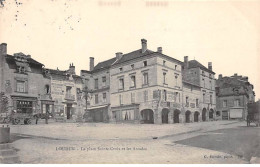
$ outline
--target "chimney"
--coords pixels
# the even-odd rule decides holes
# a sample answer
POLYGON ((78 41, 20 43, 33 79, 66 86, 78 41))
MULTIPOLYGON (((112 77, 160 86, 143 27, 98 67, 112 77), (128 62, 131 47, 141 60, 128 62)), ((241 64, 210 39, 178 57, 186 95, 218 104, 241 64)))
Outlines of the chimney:
POLYGON ((219 74, 218 79, 222 79, 222 74, 219 74))
POLYGON ((158 47, 157 50, 157 52, 162 53, 162 47, 158 47))
POLYGON ((184 69, 188 69, 189 65, 188 60, 188 56, 184 56, 184 69))
POLYGON ((90 69, 88 70, 92 71, 94 68, 94 57, 90 57, 90 61, 89 64, 90 62, 89 67, 90 69))
POLYGON ((116 55, 116 59, 118 60, 122 58, 123 53, 121 52, 117 52, 116 55))
POLYGON ((238 76, 236 72, 234 75, 234 77, 237 77, 238 76))
POLYGON ((74 63, 70 64, 69 68, 69 72, 72 74, 75 74, 75 66, 72 64, 74 63))
POLYGON ((208 69, 212 71, 212 62, 208 62, 208 69))
POLYGON ((1 45, 0 43, 0 55, 6 55, 7 53, 7 44, 6 43, 2 43, 1 45))
POLYGON ((142 47, 142 53, 144 53, 147 49, 147 40, 145 39, 141 39, 142 47))

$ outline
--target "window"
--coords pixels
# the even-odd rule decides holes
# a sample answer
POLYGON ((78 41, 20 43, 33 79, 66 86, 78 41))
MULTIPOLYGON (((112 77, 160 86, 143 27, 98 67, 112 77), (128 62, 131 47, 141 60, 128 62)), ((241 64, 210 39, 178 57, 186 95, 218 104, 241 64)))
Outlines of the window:
POLYGON ((135 103, 135 93, 131 93, 131 103, 135 103))
POLYGON ((98 94, 96 94, 95 97, 95 104, 98 104, 99 100, 98 99, 98 94))
POLYGON ((223 103, 223 107, 227 107, 227 100, 224 100, 223 103))
POLYGON ((17 79, 17 92, 25 92, 25 81, 18 81, 17 79))
POLYGON ((175 65, 175 69, 176 71, 178 66, 176 65, 175 65))
POLYGON ((123 103, 123 95, 119 95, 119 104, 122 105, 123 103))
POLYGON ((212 99, 213 101, 212 96, 213 95, 210 95, 210 104, 214 103, 213 102, 212 99))
POLYGON ((237 98, 234 102, 234 106, 236 107, 240 106, 240 100, 238 99, 237 98))
POLYGON ((104 103, 107 102, 106 95, 106 93, 103 93, 103 101, 104 103))
POLYGON ((72 87, 70 86, 66 86, 66 94, 71 94, 71 91, 72 87))
POLYGON ((209 78, 212 78, 212 76, 213 75, 209 74, 209 78))
POLYGON ((163 66, 167 65, 166 64, 166 61, 164 59, 163 61, 163 66))
POLYGON ((166 84, 166 72, 163 72, 163 83, 166 84))
POLYGON ((130 85, 131 88, 136 87, 136 79, 134 75, 130 77, 131 81, 131 87, 130 85))
POLYGON ((177 101, 178 92, 175 92, 174 98, 174 102, 178 102, 177 101))
POLYGON ((134 120, 134 110, 123 110, 122 113, 122 120, 134 120))
POLYGON ((121 78, 119 80, 119 90, 123 90, 124 88, 124 80, 125 79, 121 78))
POLYGON ((45 85, 45 90, 44 88, 45 94, 49 94, 50 92, 50 86, 49 85, 45 85))
POLYGON ((98 79, 95 79, 95 89, 98 89, 98 79))
POLYGON ((205 103, 205 93, 203 93, 203 103, 205 103))
POLYGON ((144 61, 143 64, 144 67, 148 66, 147 65, 147 61, 144 61))
POLYGON ((203 77, 202 82, 203 82, 203 86, 205 89, 205 79, 203 77))
POLYGON ((190 105, 189 104, 189 97, 186 97, 186 106, 190 105))
POLYGON ((198 109, 199 105, 199 99, 196 99, 196 106, 198 109))
POLYGON ((134 64, 132 64, 131 67, 131 69, 134 69, 134 64))
POLYGON ((106 76, 102 77, 102 86, 105 87, 106 85, 106 77, 104 77, 106 76))
POLYGON ((143 85, 148 85, 148 73, 143 73, 143 85))
POLYGON ((123 70, 122 66, 121 68, 120 66, 119 71, 122 72, 123 70))
POLYGON ((175 75, 175 86, 178 86, 178 75, 175 75))
POLYGON ((17 69, 19 73, 25 73, 25 67, 23 66, 18 66, 17 69))
POLYGON ((164 95, 163 93, 164 99, 164 101, 167 101, 167 91, 165 90, 163 91, 164 95))
POLYGON ((211 91, 212 89, 212 83, 210 79, 209 84, 211 91))
POLYGON ((148 101, 148 91, 146 89, 144 92, 144 102, 148 101))
POLYGON ((204 70, 203 72, 202 70, 202 75, 205 76, 204 70))
POLYGON ((77 94, 81 93, 81 92, 80 88, 78 88, 76 89, 77 93, 77 94))

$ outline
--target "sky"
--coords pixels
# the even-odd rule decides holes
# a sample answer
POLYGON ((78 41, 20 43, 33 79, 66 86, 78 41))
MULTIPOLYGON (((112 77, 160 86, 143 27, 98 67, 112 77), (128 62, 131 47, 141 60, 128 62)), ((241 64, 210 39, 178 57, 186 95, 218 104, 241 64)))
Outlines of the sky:
POLYGON ((81 69, 89 70, 89 57, 95 57, 95 66, 98 62, 113 58, 116 52, 127 53, 141 48, 141 38, 147 39, 148 49, 156 51, 158 47, 162 47, 163 53, 179 60, 183 61, 184 56, 189 56, 189 60, 195 59, 207 67, 208 62, 212 62, 216 78, 220 73, 224 76, 230 76, 237 72, 239 75, 248 76, 250 81, 254 86, 256 94, 256 99, 260 98, 260 15, 260 0, 252 1, 238 1, 234 0, 224 1, 213 1, 177 0, 173 1, 137 0, 39 0, 0 0, 0 43, 7 43, 7 52, 10 54, 21 52, 31 55, 34 59, 44 64, 46 68, 65 70, 69 68, 69 64, 72 63, 76 66, 76 71, 79 76, 81 69))

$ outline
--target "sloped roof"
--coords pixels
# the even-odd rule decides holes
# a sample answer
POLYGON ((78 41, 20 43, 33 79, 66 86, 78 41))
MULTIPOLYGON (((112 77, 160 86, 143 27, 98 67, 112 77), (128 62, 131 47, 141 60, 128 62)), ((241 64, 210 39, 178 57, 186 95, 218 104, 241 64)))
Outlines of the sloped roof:
POLYGON ((98 63, 91 72, 95 72, 100 70, 109 68, 116 60, 116 57, 112 58, 108 60, 98 63))
POLYGON ((115 65, 118 64, 129 61, 135 59, 148 55, 151 55, 156 53, 157 54, 161 55, 161 56, 171 60, 179 63, 182 64, 182 62, 169 56, 165 55, 161 53, 152 51, 148 49, 143 53, 142 54, 142 49, 139 49, 134 51, 123 55, 122 58, 115 63, 114 63, 115 65))
MULTIPOLYGON (((31 58, 27 58, 28 63, 31 64, 37 65, 44 66, 43 64, 31 58)), ((6 54, 8 55, 6 55, 6 60, 8 60, 14 62, 15 62, 15 57, 11 55, 6 54)))
POLYGON ((190 60, 189 63, 189 68, 197 68, 197 67, 201 68, 201 69, 211 73, 216 74, 211 70, 210 70, 196 60, 190 60))

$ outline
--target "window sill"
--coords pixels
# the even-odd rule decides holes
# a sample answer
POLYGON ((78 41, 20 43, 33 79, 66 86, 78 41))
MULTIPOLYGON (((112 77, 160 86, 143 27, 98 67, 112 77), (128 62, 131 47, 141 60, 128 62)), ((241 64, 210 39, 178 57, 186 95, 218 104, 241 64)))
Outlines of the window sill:
POLYGON ((148 87, 150 85, 148 84, 143 84, 142 87, 148 87))
POLYGON ((133 87, 129 87, 129 89, 136 89, 136 86, 131 86, 133 87))

